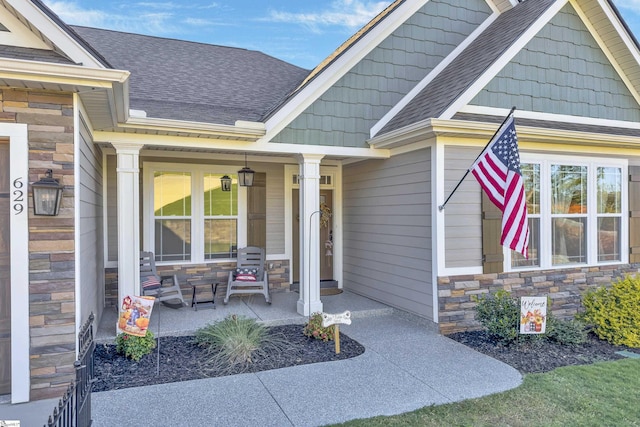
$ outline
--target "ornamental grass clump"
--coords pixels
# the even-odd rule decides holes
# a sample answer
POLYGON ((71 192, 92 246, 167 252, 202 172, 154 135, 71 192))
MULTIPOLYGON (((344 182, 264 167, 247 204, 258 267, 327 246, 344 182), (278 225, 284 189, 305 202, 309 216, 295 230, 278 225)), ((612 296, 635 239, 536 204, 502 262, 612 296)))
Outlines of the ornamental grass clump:
POLYGON ((308 337, 314 338, 320 340, 325 341, 333 340, 334 336, 335 324, 327 327, 322 326, 322 313, 313 313, 309 320, 305 325, 303 330, 303 334, 308 337))
POLYGON ((223 320, 207 326, 196 331, 195 339, 199 345, 207 350, 208 359, 204 362, 208 369, 224 373, 241 372, 246 371, 254 360, 283 351, 288 347, 285 338, 270 333, 268 328, 253 319, 233 314, 228 316, 223 320))
POLYGON ((119 354, 124 354, 124 356, 130 358, 135 361, 139 361, 144 356, 150 353, 156 346, 156 341, 152 332, 147 330, 146 335, 143 337, 132 335, 125 333, 118 334, 116 338, 116 352, 119 354))
POLYGON ((583 303, 585 310, 582 317, 586 322, 593 325, 594 332, 598 337, 616 345, 621 345, 633 348, 640 348, 640 278, 628 276, 624 279, 620 279, 609 288, 603 287, 585 293, 583 297, 583 303))

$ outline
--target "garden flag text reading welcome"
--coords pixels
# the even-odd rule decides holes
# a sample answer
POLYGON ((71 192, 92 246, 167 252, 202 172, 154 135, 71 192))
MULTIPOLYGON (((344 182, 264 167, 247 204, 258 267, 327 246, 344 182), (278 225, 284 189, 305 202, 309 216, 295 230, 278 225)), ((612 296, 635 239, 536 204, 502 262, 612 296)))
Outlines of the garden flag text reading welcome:
POLYGON ((490 142, 474 163, 470 169, 489 198, 502 212, 502 228, 501 245, 507 246, 511 249, 520 253, 528 260, 528 250, 529 232, 524 182, 520 167, 520 160, 517 137, 514 121, 513 113, 511 113, 490 142))

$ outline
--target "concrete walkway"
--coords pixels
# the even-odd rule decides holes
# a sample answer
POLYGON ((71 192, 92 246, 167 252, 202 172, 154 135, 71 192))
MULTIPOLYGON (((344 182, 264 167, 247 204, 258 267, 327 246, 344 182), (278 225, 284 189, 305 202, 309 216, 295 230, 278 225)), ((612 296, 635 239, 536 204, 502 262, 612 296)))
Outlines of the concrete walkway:
MULTIPOLYGON (((204 426, 316 426, 381 415, 394 415, 424 407, 478 397, 514 388, 521 384, 522 377, 515 369, 438 334, 427 324, 366 299, 347 293, 323 299, 326 312, 337 313, 349 306, 368 305, 370 310, 352 312, 353 325, 341 325, 341 331, 362 344, 366 349, 364 354, 348 360, 307 365, 262 372, 104 392, 93 393, 92 415, 94 427, 118 425, 153 426, 163 425, 204 426)), ((0 420, 7 407, 16 408, 24 405, 0 405, 0 420)), ((209 312, 209 317, 222 315, 220 307, 209 312)), ((23 426, 39 426, 44 423, 33 423, 23 418, 23 426)), ((268 306, 255 301, 256 305, 273 315, 268 306)), ((283 323, 273 317, 272 323, 283 323)))

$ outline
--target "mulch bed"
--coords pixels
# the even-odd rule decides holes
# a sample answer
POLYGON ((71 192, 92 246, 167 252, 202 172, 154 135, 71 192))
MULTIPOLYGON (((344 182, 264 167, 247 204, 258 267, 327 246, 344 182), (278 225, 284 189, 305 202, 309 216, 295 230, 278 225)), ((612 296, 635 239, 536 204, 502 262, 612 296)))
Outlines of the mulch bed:
POLYGON ((158 369, 157 349, 137 362, 116 353, 114 345, 97 344, 94 354, 95 374, 94 392, 206 378, 245 372, 254 372, 306 364, 348 359, 364 353, 365 349, 361 344, 342 333, 340 335, 340 354, 335 354, 335 345, 333 341, 325 342, 303 336, 303 325, 287 325, 268 328, 271 334, 283 336, 289 343, 286 351, 270 353, 265 357, 254 361, 250 364, 224 373, 212 372, 203 362, 207 359, 206 350, 198 346, 192 336, 160 337, 160 356, 158 369))
MULTIPOLYGON (((253 372, 314 363, 348 359, 363 354, 366 348, 341 332, 341 354, 335 354, 334 341, 325 342, 305 337, 302 333, 303 325, 288 325, 270 328, 270 333, 277 334, 285 338, 290 343, 286 351, 271 353, 248 365, 223 372, 212 372, 203 362, 206 358, 206 351, 197 345, 192 336, 172 337, 162 337, 160 343, 159 371, 156 350, 136 362, 115 353, 115 345, 97 345, 95 352, 95 376, 94 391, 103 391, 190 380, 247 372, 253 372)), ((505 346, 498 343, 482 330, 452 334, 448 337, 480 352, 510 365, 524 374, 546 372, 562 366, 581 365, 624 358, 616 352, 625 351, 640 354, 640 350, 612 345, 590 334, 586 343, 580 345, 568 346, 546 341, 505 346)))
POLYGON ((591 332, 586 343, 573 346, 563 345, 547 340, 539 342, 532 342, 506 346, 499 344, 483 331, 474 331, 450 334, 448 337, 480 352, 508 364, 523 373, 534 373, 547 372, 559 367, 565 366, 590 364, 598 362, 615 360, 624 358, 616 352, 625 351, 640 354, 640 349, 631 349, 627 347, 616 346, 600 339, 591 332))

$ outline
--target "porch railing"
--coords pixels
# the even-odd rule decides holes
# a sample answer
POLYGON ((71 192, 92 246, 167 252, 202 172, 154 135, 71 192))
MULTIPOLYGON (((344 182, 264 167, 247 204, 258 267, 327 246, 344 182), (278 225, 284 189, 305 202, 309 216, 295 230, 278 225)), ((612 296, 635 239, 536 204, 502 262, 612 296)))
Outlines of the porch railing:
POLYGON ((43 427, 88 427, 92 425, 91 414, 91 395, 94 371, 94 358, 93 356, 95 345, 93 334, 93 325, 94 315, 92 312, 88 319, 82 327, 78 335, 78 341, 79 355, 74 365, 76 373, 76 380, 70 384, 63 396, 59 401, 57 407, 53 409, 53 414, 49 416, 48 423, 43 427))

